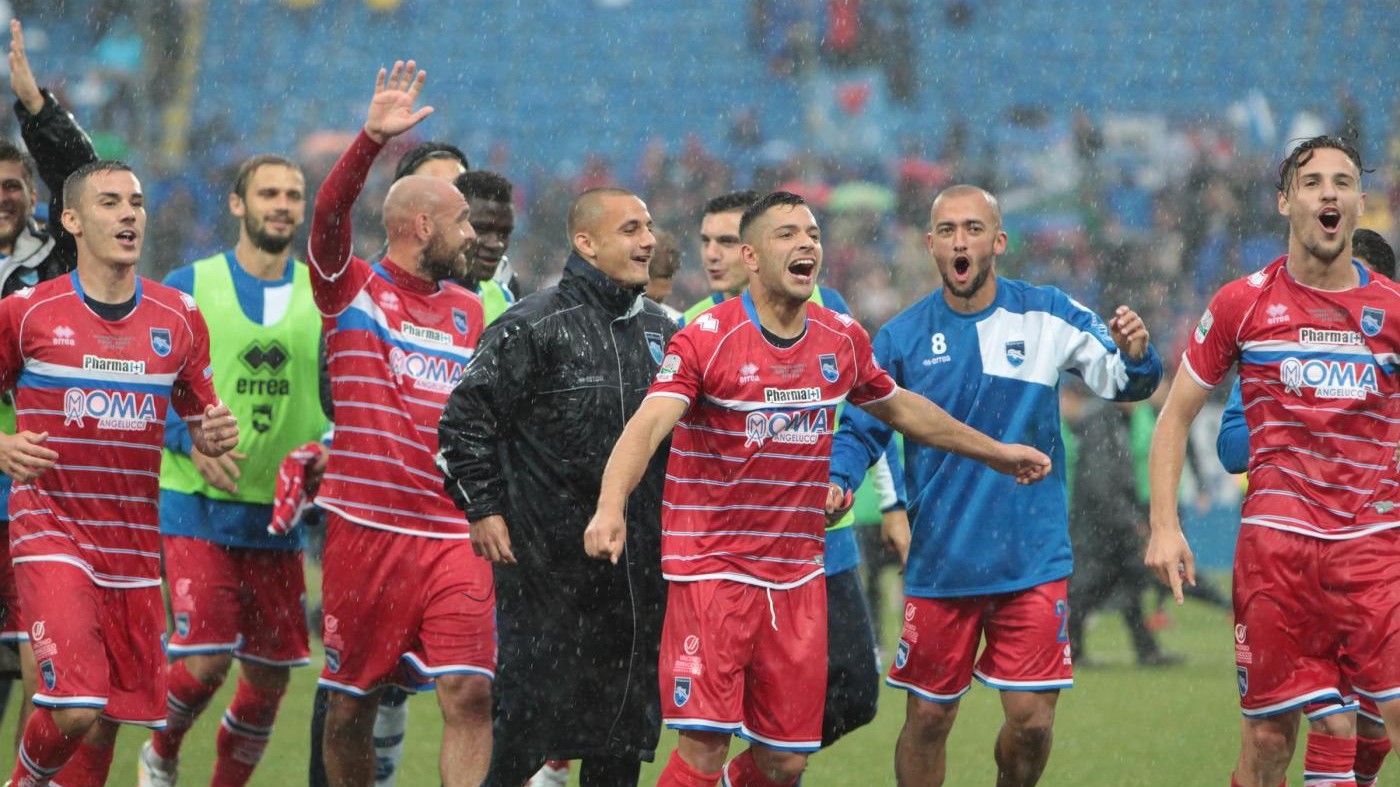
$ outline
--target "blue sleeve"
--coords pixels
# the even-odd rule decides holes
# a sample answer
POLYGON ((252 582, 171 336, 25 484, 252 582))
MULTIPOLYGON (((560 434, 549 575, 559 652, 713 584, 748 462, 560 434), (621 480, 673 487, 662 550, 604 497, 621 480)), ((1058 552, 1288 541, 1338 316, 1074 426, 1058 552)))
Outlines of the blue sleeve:
POLYGON ((821 294, 824 307, 843 314, 852 315, 849 306, 839 292, 831 288, 825 287, 821 287, 821 294))
MULTIPOLYGON (((191 436, 184 420, 172 408, 168 409, 164 442, 165 448, 173 452, 189 455, 193 449, 191 436)), ((194 281, 194 266, 185 265, 170 272, 163 281, 164 284, 187 294, 193 295, 194 281)))
POLYGON ((890 471, 897 500, 895 505, 884 509, 882 513, 892 510, 907 510, 908 504, 907 487, 903 470, 901 443, 897 436, 892 435, 886 446, 885 454, 890 471))
POLYGON ((1247 471, 1249 456, 1249 431, 1246 423, 1239 380, 1237 378, 1230 392, 1222 417, 1217 442, 1217 454, 1223 466, 1228 472, 1237 474, 1247 471))
POLYGON ((1107 324, 1096 314, 1057 289, 1047 288, 1053 295, 1052 313, 1070 325, 1070 334, 1064 337, 1066 346, 1063 369, 1079 376, 1095 394, 1105 399, 1122 402, 1142 401, 1150 397, 1161 381, 1163 366, 1159 355, 1150 343, 1142 359, 1130 360, 1113 341, 1107 324))
MULTIPOLYGON (((833 441, 830 475, 830 481, 843 489, 853 491, 861 485, 869 469, 892 442, 893 429, 858 407, 848 407, 843 411, 841 423, 833 441)), ((903 475, 891 469, 897 479, 903 475)), ((900 482, 896 480, 896 491, 900 491, 900 482)))

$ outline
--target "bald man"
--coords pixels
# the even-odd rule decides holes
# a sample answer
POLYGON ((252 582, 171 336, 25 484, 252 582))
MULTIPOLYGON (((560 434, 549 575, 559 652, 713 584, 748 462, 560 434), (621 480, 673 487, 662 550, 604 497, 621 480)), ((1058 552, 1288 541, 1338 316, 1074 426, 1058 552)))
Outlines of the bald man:
POLYGON ((414 107, 426 76, 410 61, 379 73, 364 129, 334 167, 317 196, 311 224, 310 261, 314 296, 323 318, 336 427, 329 463, 315 503, 328 513, 323 582, 325 667, 318 684, 330 691, 323 743, 327 782, 335 787, 371 785, 376 771, 371 740, 378 695, 387 686, 436 687, 444 721, 439 771, 445 787, 476 787, 485 773, 491 749, 491 683, 495 670, 494 594, 489 564, 472 552, 469 523, 444 492, 433 460, 438 448, 436 427, 444 403, 471 358, 484 323, 479 297, 447 280, 463 273, 474 236, 465 199, 447 180, 414 175, 395 182, 382 206, 388 245, 384 258, 374 266, 352 255, 350 213, 374 159, 389 139, 414 127, 433 110, 414 107))
POLYGON ((636 785, 641 761, 653 759, 660 723, 656 676, 664 587, 659 568, 659 510, 665 460, 654 461, 627 508, 631 526, 625 553, 615 566, 587 558, 582 539, 608 454, 627 420, 638 408, 676 326, 659 306, 644 296, 656 242, 646 204, 625 189, 588 190, 574 201, 568 216, 569 255, 560 284, 522 299, 487 328, 476 358, 448 402, 441 426, 441 461, 449 493, 473 523, 473 547, 495 564, 501 661, 496 687, 495 751, 486 784, 518 787, 548 759, 581 759, 581 785, 636 785))

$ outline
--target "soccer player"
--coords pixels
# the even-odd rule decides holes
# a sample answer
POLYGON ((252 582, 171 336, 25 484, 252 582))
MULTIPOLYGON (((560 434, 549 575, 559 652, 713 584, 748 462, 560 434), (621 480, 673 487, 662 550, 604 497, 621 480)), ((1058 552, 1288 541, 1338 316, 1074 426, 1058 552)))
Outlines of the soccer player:
MULTIPOLYGON (((162 473, 161 521, 166 578, 175 627, 166 649, 174 661, 168 673, 168 725, 143 746, 139 763, 142 786, 174 785, 182 739, 223 683, 235 657, 241 662, 237 690, 218 732, 213 785, 244 785, 265 749, 292 667, 307 664, 309 653, 300 534, 269 535, 278 469, 282 458, 301 445, 319 440, 327 425, 319 415, 318 345, 320 319, 312 296, 309 271, 287 253, 306 214, 305 178, 297 164, 276 155, 257 155, 241 163, 228 199, 229 210, 241 223, 235 248, 173 271, 165 283, 193 297, 211 328, 210 350, 220 398, 248 428, 238 449, 213 460, 197 451, 178 420, 167 426, 162 473)), ((316 476, 324 469, 324 453, 311 469, 316 476)))
POLYGON ((656 531, 665 467, 656 461, 629 505, 628 516, 636 525, 627 563, 619 566, 600 564, 579 551, 579 540, 598 492, 606 455, 645 394, 676 324, 642 294, 655 244, 649 212, 640 198, 619 188, 584 191, 570 207, 567 223, 571 250, 558 285, 528 296, 492 325, 442 415, 440 460, 449 492, 473 524, 472 545, 495 564, 501 668, 496 685, 495 749, 487 786, 518 787, 549 758, 582 759, 581 784, 614 787, 636 783, 642 760, 652 758, 660 732, 655 673, 665 587, 659 571, 660 547, 656 531))
POLYGON ((775 191, 745 210, 739 230, 751 283, 747 293, 697 317, 672 339, 652 389, 612 450, 594 518, 584 535, 588 554, 617 561, 623 554, 625 502, 659 444, 674 430, 663 502, 661 566, 670 586, 660 657, 662 716, 681 736, 658 785, 678 786, 793 784, 821 742, 826 664, 826 602, 822 547, 825 513, 829 505, 827 469, 835 405, 848 398, 917 440, 977 458, 1029 484, 1049 472, 1049 458, 1031 447, 1001 444, 958 422, 920 396, 901 390, 875 361, 866 334, 853 319, 809 302, 822 260, 820 229, 801 196, 775 191), (754 745, 726 765, 731 734, 742 735, 754 745))
MULTIPOLYGON (((78 168, 97 159, 92 143, 73 118, 48 91, 39 87, 28 60, 20 20, 10 20, 10 84, 18 100, 14 108, 26 146, 33 155, 32 159, 8 141, 0 141, 0 262, 0 295, 8 296, 21 289, 69 273, 75 265, 76 245, 57 219, 41 230, 33 218, 38 195, 35 186, 35 172, 41 176, 50 191, 49 216, 60 217, 63 210, 62 196, 64 179, 78 168)), ((27 627, 22 622, 8 553, 9 543, 6 537, 0 545, 0 604, 4 607, 0 628, 0 642, 18 649, 24 696, 16 729, 17 740, 33 707, 30 701, 38 682, 30 667, 35 662, 29 652, 27 627)), ((15 414, 10 393, 0 394, 0 431, 11 433, 15 430, 15 414)), ((10 478, 0 473, 0 523, 9 524, 10 478)), ((10 681, 0 684, 0 711, 9 698, 10 681)))
POLYGON ((666 302, 672 295, 675 277, 682 262, 682 253, 673 234, 658 228, 655 232, 657 243, 649 268, 649 279, 646 289, 646 295, 660 306, 674 320, 679 324, 683 317, 680 311, 670 306, 666 302))
MULTIPOLYGON (((1000 691, 1005 720, 994 747, 1001 787, 1035 785, 1049 758, 1057 692, 1072 685, 1066 594, 1071 565, 1057 386, 1062 372, 1077 374, 1100 397, 1122 401, 1146 399, 1156 387, 1163 369, 1139 317, 1123 306, 1108 324, 1056 289, 998 277, 995 263, 1007 244, 997 200, 982 188, 961 184, 942 191, 933 202, 926 244, 944 285, 888 322, 875 339, 875 355, 900 385, 930 397, 952 416, 1003 440, 1043 447, 1053 458, 1052 482, 1023 490, 967 460, 905 442, 904 465, 912 535, 905 577, 904 626, 887 683, 908 692, 905 723, 896 747, 895 770, 900 784, 943 784, 947 744, 960 702, 975 678, 1000 691)), ((832 483, 847 490, 858 483, 888 440, 890 431, 861 413, 851 413, 836 438, 832 462, 832 483)))
POLYGON ((502 264, 507 263, 507 254, 515 224, 515 214, 513 202, 513 187, 510 181, 496 173, 483 170, 465 172, 453 181, 471 207, 471 222, 477 237, 468 271, 461 283, 481 298, 487 326, 492 323, 517 300, 514 293, 506 286, 493 278, 502 264))
POLYGON ((41 787, 61 772, 64 785, 105 784, 119 723, 158 728, 165 725, 165 680, 161 643, 165 621, 159 586, 158 474, 167 405, 188 421, 192 445, 213 458, 235 446, 239 429, 228 408, 217 402, 209 359, 207 328, 192 298, 136 275, 146 221, 142 188, 130 168, 118 162, 95 162, 79 169, 65 182, 62 224, 77 241, 77 270, 0 301, 0 389, 16 388, 17 432, 0 436, 0 466, 14 481, 10 536, 15 578, 41 684, 33 699, 37 708, 26 724, 11 782, 41 787))
POLYGON ((1188 430, 1212 389, 1238 363, 1249 440, 1249 489, 1244 502, 1234 570, 1236 672, 1244 721, 1241 751, 1231 782, 1242 787, 1275 787, 1283 780, 1296 743, 1301 709, 1312 702, 1342 703, 1347 688, 1375 701, 1393 745, 1400 734, 1400 663, 1392 644, 1400 632, 1393 614, 1400 584, 1393 566, 1400 557, 1400 517, 1395 516, 1395 447, 1400 421, 1389 416, 1387 403, 1400 395, 1395 374, 1400 322, 1387 314, 1400 311, 1400 289, 1353 260, 1351 238, 1364 206, 1361 157, 1346 141, 1324 136, 1302 141, 1280 164, 1277 209, 1289 221, 1288 253, 1261 270, 1224 286, 1214 297, 1193 334, 1159 420, 1151 451, 1152 531, 1145 562, 1181 603, 1183 582, 1195 581, 1194 558, 1177 519, 1177 492, 1188 430))
POLYGON ((495 670, 494 597, 489 565, 473 554, 468 523, 444 492, 434 460, 441 409, 472 353, 484 323, 479 297, 446 280, 463 275, 474 234, 466 201, 447 180, 410 175, 394 183, 384 202, 383 215, 389 243, 385 259, 373 266, 351 254, 350 212, 376 155, 388 140, 416 126, 433 108, 414 108, 426 76, 410 61, 379 72, 363 130, 339 160, 318 193, 312 217, 309 259, 313 294, 324 319, 336 425, 328 467, 315 502, 327 512, 327 537, 323 563, 325 668, 318 683, 331 691, 324 733, 325 764, 330 785, 369 785, 375 772, 371 739, 379 692, 390 683, 416 688, 434 679, 445 721, 439 767, 445 786, 479 785, 490 755, 490 683, 495 670))

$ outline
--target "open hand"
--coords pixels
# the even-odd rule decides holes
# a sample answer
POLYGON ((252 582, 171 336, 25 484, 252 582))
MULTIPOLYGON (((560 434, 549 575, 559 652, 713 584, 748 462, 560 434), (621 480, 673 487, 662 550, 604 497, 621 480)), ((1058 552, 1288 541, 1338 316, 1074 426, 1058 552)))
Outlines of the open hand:
POLYGON ((0 469, 17 483, 24 483, 34 480, 52 468, 60 456, 54 451, 43 445, 49 434, 24 431, 16 434, 0 436, 0 469))
POLYGON ((367 119, 364 128, 366 134, 380 144, 411 129, 435 110, 428 106, 413 110, 426 78, 426 71, 419 71, 415 61, 410 60, 406 63, 397 60, 386 78, 386 70, 381 68, 377 75, 374 95, 369 107, 367 119))
POLYGON ((29 63, 25 48, 21 22, 17 19, 12 19, 10 23, 11 39, 8 57, 11 87, 17 97, 31 115, 37 115, 43 108, 45 101, 29 63))

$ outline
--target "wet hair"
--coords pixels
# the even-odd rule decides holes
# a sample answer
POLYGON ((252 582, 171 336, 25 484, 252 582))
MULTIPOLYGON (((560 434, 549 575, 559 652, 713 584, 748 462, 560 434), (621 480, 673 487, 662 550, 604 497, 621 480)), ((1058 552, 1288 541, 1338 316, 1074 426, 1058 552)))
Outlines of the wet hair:
POLYGON ((804 198, 794 193, 783 191, 775 191, 761 197, 751 205, 745 209, 740 222, 739 233, 742 238, 746 235, 749 227, 760 217, 774 207, 783 206, 799 206, 808 204, 804 198))
POLYGON ((674 236, 669 232, 658 228, 653 231, 656 238, 656 245, 649 266, 649 279, 669 279, 675 276, 680 266, 683 256, 674 236))
POLYGON ((234 182, 232 192, 245 201, 249 181, 256 171, 265 166, 282 166, 302 173, 301 167, 289 159, 278 154, 258 154, 245 160, 239 165, 234 182))
POLYGON ((90 177, 95 174, 109 172, 134 172, 130 166, 124 162, 115 160, 99 160, 82 166, 70 174, 65 180, 62 191, 64 206, 74 208, 78 203, 78 198, 90 177))
POLYGON ((760 199, 760 194, 753 190, 737 190, 710 199, 704 206, 703 214, 707 215, 747 209, 760 199))
POLYGON ((470 170, 470 165, 466 155, 457 147, 447 143, 431 141, 422 143, 411 149, 399 160, 394 173, 394 181, 398 181, 404 177, 411 174, 424 163, 431 160, 448 159, 453 159, 459 162, 465 169, 470 170))
POLYGON ((1323 135, 1306 139, 1299 143, 1281 163, 1276 188, 1279 193, 1287 195, 1290 191, 1298 169, 1307 164, 1319 149, 1334 149, 1342 152, 1352 161, 1360 174, 1368 171, 1363 166, 1359 151, 1350 143, 1341 137, 1323 135))
POLYGON ((1394 251, 1387 241, 1377 232, 1367 229, 1356 229, 1352 237, 1352 255, 1365 261, 1370 269, 1388 278, 1395 278, 1396 262, 1394 251))
POLYGON ((34 184, 34 178, 35 164, 30 156, 17 146, 7 140, 0 139, 0 161, 4 161, 18 163, 23 170, 25 183, 32 189, 34 184))
POLYGON ((572 243, 575 235, 582 231, 598 218, 603 198, 611 196, 636 197, 632 192, 620 187, 607 186, 588 189, 578 195, 571 205, 567 215, 566 224, 569 242, 572 243))
POLYGON ((455 179, 454 184, 464 197, 509 204, 513 203, 513 185, 508 179, 494 172, 483 170, 472 170, 460 175, 455 179))

